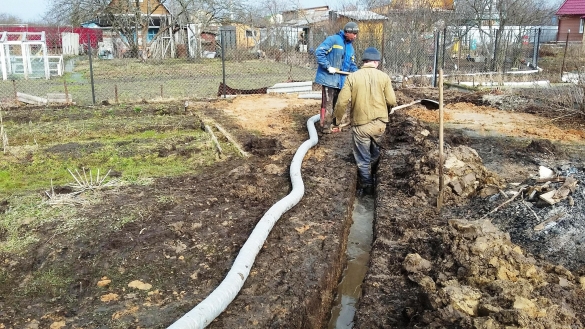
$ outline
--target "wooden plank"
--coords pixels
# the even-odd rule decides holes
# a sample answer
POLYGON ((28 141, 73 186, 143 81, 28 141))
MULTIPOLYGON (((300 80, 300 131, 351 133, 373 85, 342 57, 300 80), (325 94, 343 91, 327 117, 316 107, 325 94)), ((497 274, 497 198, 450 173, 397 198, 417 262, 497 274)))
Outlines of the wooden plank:
POLYGON ((540 195, 539 194, 539 198, 544 201, 551 205, 553 205, 559 201, 552 198, 557 191, 556 189, 540 195))
POLYGON ((556 177, 546 178, 541 178, 534 180, 538 183, 553 182, 564 182, 565 178, 566 177, 560 176, 556 177))
POLYGON ((17 99, 22 102, 29 104, 39 105, 46 104, 48 102, 46 98, 44 98, 27 94, 19 92, 17 92, 17 99))
POLYGON ((577 183, 577 180, 572 176, 568 176, 570 177, 567 177, 564 183, 557 191, 553 196, 552 198, 559 201, 566 198, 569 194, 575 191, 577 183))
POLYGON ((548 225, 552 223, 558 223, 556 222, 566 214, 564 212, 552 216, 548 219, 537 225, 533 228, 535 232, 536 231, 540 231, 546 228, 547 226, 548 225))
POLYGON ((244 150, 239 144, 236 139, 231 136, 224 128, 219 125, 220 124, 215 123, 215 127, 233 144, 244 157, 248 157, 251 155, 245 151, 244 150))
POLYGON ((212 141, 216 147, 218 152, 220 155, 224 153, 223 152, 218 140, 212 130, 209 125, 205 124, 204 126, 205 130, 210 136, 212 141))
POLYGON ((312 81, 306 81, 302 82, 279 83, 278 83, 268 88, 266 92, 269 93, 288 93, 303 92, 307 92, 312 91, 312 81))
POLYGON ((71 95, 69 95, 69 99, 68 100, 65 93, 48 93, 47 95, 47 99, 48 103, 70 103, 72 102, 71 95))

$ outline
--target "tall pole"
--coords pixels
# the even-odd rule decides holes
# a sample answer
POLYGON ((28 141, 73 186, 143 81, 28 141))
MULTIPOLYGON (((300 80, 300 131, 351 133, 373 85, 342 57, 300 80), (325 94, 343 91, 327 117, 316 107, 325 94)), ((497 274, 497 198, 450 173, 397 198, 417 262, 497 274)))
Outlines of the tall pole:
POLYGON ((436 35, 435 46, 434 56, 433 75, 433 82, 432 80, 433 87, 437 87, 437 80, 438 60, 439 55, 440 35, 440 31, 437 31, 436 35))
POLYGON ((385 21, 382 25, 382 39, 381 46, 382 64, 382 68, 384 68, 385 60, 385 29, 386 23, 385 21))
POLYGON ((498 44, 500 40, 501 34, 501 32, 498 28, 495 33, 495 37, 493 55, 491 71, 496 71, 497 69, 497 65, 498 53, 499 49, 498 48, 498 44))
POLYGON ((225 58, 226 54, 225 43, 225 30, 224 30, 220 32, 221 40, 221 51, 222 67, 223 87, 223 97, 226 98, 226 83, 225 64, 225 58))
POLYGON ((560 75, 561 75, 561 80, 562 82, 563 73, 565 65, 566 53, 567 55, 568 42, 570 31, 570 29, 568 29, 566 37, 566 40, 564 52, 562 64, 560 75))
POLYGON ((439 134, 439 168, 439 194, 437 200, 437 208, 440 212, 443 202, 443 194, 444 184, 443 165, 444 160, 443 147, 443 123, 444 119, 443 100, 443 71, 441 68, 439 71, 439 134))
POLYGON ((444 28, 443 33, 442 51, 441 58, 441 68, 444 68, 445 66, 445 60, 446 42, 446 38, 447 28, 444 28))
POLYGON ((94 74, 93 76, 92 54, 91 40, 91 36, 88 32, 88 48, 89 58, 90 72, 90 76, 92 95, 92 100, 94 106, 96 104, 95 97, 94 74))
POLYGON ((540 42, 541 28, 537 28, 539 29, 536 29, 535 41, 533 54, 533 58, 532 62, 534 65, 536 70, 538 67, 538 60, 539 48, 540 42))

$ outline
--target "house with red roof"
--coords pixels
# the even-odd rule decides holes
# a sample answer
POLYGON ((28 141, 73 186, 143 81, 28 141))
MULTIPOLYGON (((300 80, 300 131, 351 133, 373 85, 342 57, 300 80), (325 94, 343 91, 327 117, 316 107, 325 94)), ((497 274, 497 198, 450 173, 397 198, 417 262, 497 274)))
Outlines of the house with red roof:
POLYGON ((577 41, 581 42, 583 40, 583 36, 585 20, 585 0, 565 0, 556 13, 556 15, 559 19, 558 24, 558 28, 557 41, 577 41))

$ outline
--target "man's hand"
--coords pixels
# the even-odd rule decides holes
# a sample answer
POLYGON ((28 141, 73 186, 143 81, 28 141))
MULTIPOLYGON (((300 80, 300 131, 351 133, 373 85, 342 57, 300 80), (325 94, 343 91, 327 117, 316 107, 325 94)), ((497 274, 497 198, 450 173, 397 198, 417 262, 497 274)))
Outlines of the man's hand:
POLYGON ((327 71, 331 74, 335 74, 338 70, 335 68, 330 66, 330 67, 327 68, 327 71))

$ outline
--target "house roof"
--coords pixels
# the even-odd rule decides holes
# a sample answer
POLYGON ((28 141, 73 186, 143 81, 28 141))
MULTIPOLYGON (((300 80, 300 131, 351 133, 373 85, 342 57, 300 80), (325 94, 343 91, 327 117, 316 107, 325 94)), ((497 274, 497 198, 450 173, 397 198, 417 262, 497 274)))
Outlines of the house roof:
POLYGON ((371 9, 374 12, 382 14, 392 12, 397 12, 399 13, 405 10, 430 9, 434 11, 452 11, 454 8, 454 0, 393 0, 388 3, 371 9))
POLYGON ((289 13, 297 13, 302 11, 303 12, 308 12, 323 11, 327 11, 329 10, 329 6, 317 6, 319 7, 314 7, 297 9, 284 11, 283 10, 282 14, 285 15, 289 13))
POLYGON ((358 21, 380 20, 385 20, 388 18, 387 17, 376 13, 371 11, 342 11, 336 13, 340 16, 342 16, 358 21))
MULTIPOLYGON (((300 18, 293 19, 286 21, 286 24, 292 26, 301 26, 310 25, 314 23, 325 21, 329 20, 329 11, 315 10, 306 10, 300 18)), ((343 11, 339 12, 336 12, 337 16, 341 16, 346 17, 352 20, 359 21, 386 20, 388 17, 369 11, 343 11)))
POLYGON ((556 13, 556 15, 585 15, 585 1, 581 0, 565 0, 556 13))
POLYGON ((304 10, 299 17, 289 20, 286 22, 288 25, 295 26, 299 26, 310 25, 314 23, 324 21, 329 19, 328 11, 316 10, 304 10))
MULTIPOLYGON (((170 13, 169 9, 164 1, 156 0, 148 0, 139 2, 140 9, 142 13, 147 14, 151 16, 164 16, 170 13), (154 10, 151 8, 156 8, 154 10)), ((129 3, 123 2, 120 5, 120 1, 124 0, 110 0, 108 7, 116 6, 120 6, 122 8, 128 8, 129 3)))

